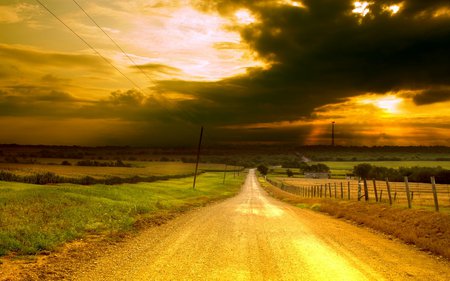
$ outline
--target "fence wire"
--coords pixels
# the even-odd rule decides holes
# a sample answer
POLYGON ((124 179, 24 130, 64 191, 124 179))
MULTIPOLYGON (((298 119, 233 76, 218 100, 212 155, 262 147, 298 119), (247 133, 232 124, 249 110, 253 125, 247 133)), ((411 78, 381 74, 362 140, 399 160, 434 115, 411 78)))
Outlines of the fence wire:
MULTIPOLYGON (((267 180, 274 185, 288 192, 307 198, 328 198, 344 200, 355 200, 366 201, 364 184, 363 180, 321 179, 289 178, 275 178, 267 180)), ((405 182, 391 182, 366 180, 368 202, 390 203, 388 191, 388 183, 390 188, 392 204, 397 205, 408 206, 408 201, 405 182)), ((435 208, 434 196, 431 183, 422 183, 408 182, 412 207, 435 208)), ((435 184, 439 208, 450 211, 450 184, 435 184)))

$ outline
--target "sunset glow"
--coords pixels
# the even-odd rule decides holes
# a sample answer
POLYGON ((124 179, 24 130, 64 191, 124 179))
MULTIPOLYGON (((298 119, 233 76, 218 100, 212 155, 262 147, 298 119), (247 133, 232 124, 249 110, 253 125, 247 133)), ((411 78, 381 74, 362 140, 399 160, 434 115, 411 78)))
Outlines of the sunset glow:
POLYGON ((289 5, 295 7, 302 8, 306 8, 306 6, 300 1, 286 0, 281 1, 282 4, 289 5))
POLYGON ((256 22, 255 16, 251 15, 250 11, 249 11, 245 9, 240 9, 242 10, 238 10, 235 14, 237 21, 241 24, 248 25, 256 22))
POLYGON ((404 99, 393 96, 388 96, 382 97, 372 96, 374 97, 364 98, 361 100, 361 104, 368 105, 374 105, 379 108, 383 110, 384 112, 392 114, 395 114, 400 112, 399 107, 399 105, 403 100, 404 99))
POLYGON ((383 6, 383 10, 392 14, 393 15, 397 14, 401 9, 403 6, 403 2, 400 3, 392 5, 387 5, 383 6))
POLYGON ((352 11, 353 13, 361 15, 363 17, 365 17, 370 11, 369 7, 374 3, 368 2, 360 2, 358 1, 353 3, 354 4, 354 8, 352 11))
POLYGON ((4 0, 0 6, 0 124, 3 128, 0 143, 16 143, 108 145, 139 145, 184 144, 195 137, 199 125, 209 129, 211 142, 296 142, 300 144, 327 144, 329 123, 335 121, 341 143, 363 145, 375 144, 438 145, 450 143, 450 93, 448 56, 450 27, 450 5, 444 2, 402 0, 390 1, 350 1, 346 0, 194 1, 189 0, 161 1, 77 0, 86 14, 73 1, 45 0, 39 2, 26 0, 4 0), (437 137, 431 139, 425 136, 426 131, 437 137))

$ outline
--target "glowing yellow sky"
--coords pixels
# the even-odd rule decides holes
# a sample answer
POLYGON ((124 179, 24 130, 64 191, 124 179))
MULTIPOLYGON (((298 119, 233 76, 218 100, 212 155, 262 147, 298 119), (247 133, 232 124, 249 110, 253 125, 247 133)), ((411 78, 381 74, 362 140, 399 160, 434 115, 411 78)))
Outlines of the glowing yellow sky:
POLYGON ((231 128, 260 129, 268 129, 287 128, 295 130, 304 127, 312 128, 304 144, 329 144, 331 130, 331 123, 335 122, 336 133, 339 145, 359 145, 363 142, 367 145, 409 145, 421 143, 432 143, 436 145, 448 145, 449 138, 447 125, 436 129, 437 124, 450 124, 450 117, 449 112, 450 102, 421 106, 415 105, 411 97, 417 93, 407 92, 391 92, 383 95, 377 94, 366 94, 346 99, 341 102, 327 105, 317 108, 313 114, 314 118, 304 118, 295 121, 249 124, 242 126, 236 126, 231 128))
MULTIPOLYGON (((0 142, 15 142, 32 138, 43 143, 46 138, 57 143, 70 144, 71 140, 84 144, 102 144, 91 135, 99 130, 110 136, 112 140, 120 139, 121 131, 133 136, 130 126, 143 127, 142 116, 134 117, 131 112, 111 105, 121 104, 123 98, 139 110, 146 104, 150 111, 158 106, 179 109, 186 102, 204 98, 204 103, 216 107, 213 102, 190 89, 162 90, 157 86, 167 81, 218 82, 228 83, 228 78, 251 77, 252 71, 266 71, 277 66, 269 52, 265 58, 246 42, 242 30, 260 34, 264 31, 276 37, 286 31, 280 27, 264 30, 257 25, 268 20, 256 12, 254 7, 267 6, 305 13, 311 11, 304 1, 290 0, 278 0, 256 1, 245 6, 239 3, 223 9, 200 9, 195 0, 152 1, 146 0, 123 1, 115 0, 76 0, 125 51, 125 56, 86 16, 72 1, 40 0, 100 53, 108 61, 129 78, 131 82, 96 54, 34 0, 3 0, 0 4, 0 94, 4 94, 5 104, 16 102, 10 115, 0 116, 0 123, 6 132, 0 142), (50 111, 58 111, 57 103, 71 102, 67 107, 75 112, 65 117, 66 112, 57 113, 62 117, 45 114, 50 111), (14 112, 15 108, 25 111, 24 100, 31 97, 35 111, 28 116, 14 112), (98 110, 98 106, 107 103, 106 111, 118 111, 117 117, 113 118, 98 110), (32 134, 29 129, 38 125, 45 128, 39 137, 32 134), (7 94, 2 89, 13 89, 21 94, 7 94), (93 112, 79 117, 75 113, 88 111, 93 112), (49 102, 54 102, 56 108, 47 107, 49 102), (135 67, 128 57, 142 68, 135 67), (148 107, 148 99, 155 103, 148 107), (129 119, 121 118, 122 112, 129 119)), ((442 124, 450 124, 449 102, 438 102, 427 105, 416 105, 412 100, 421 90, 415 92, 399 89, 395 92, 355 92, 339 95, 347 98, 336 100, 330 94, 326 105, 318 106, 309 118, 302 113, 295 119, 273 122, 229 124, 223 127, 239 129, 310 128, 306 140, 307 144, 326 143, 330 122, 335 120, 338 128, 347 128, 348 136, 341 135, 341 144, 414 144, 427 143, 448 145, 449 128, 442 124), (433 139, 426 132, 433 127, 433 139)), ((376 0, 370 1, 349 1, 345 15, 352 18, 356 24, 375 18, 376 0)), ((407 6, 407 0, 391 2, 377 9, 385 18, 394 19, 404 13, 407 6)), ((448 4, 421 13, 429 18, 448 18, 450 14, 448 4)), ((302 51, 302 45, 292 41, 289 34, 283 34, 288 39, 279 44, 292 44, 302 51)), ((216 94, 233 97, 234 92, 216 94)))
MULTIPOLYGON (((112 1, 114 5, 108 5, 103 1, 88 1, 78 0, 80 4, 127 53, 138 64, 151 64, 164 67, 147 69, 152 79, 178 79, 200 81, 214 81, 245 73, 247 68, 265 65, 253 56, 251 51, 242 40, 239 33, 228 28, 231 24, 235 24, 236 18, 224 18, 216 14, 206 14, 189 6, 189 1, 172 1, 171 5, 153 5, 148 1, 112 1)), ((68 55, 76 54, 96 56, 91 50, 34 1, 23 1, 19 3, 10 0, 8 5, 0 5, 0 24, 9 31, 0 33, 0 43, 19 49, 31 50, 37 53, 68 55)), ((146 88, 150 81, 141 73, 129 67, 134 65, 129 60, 71 1, 48 0, 41 1, 138 85, 142 88, 146 88)), ((68 74, 51 65, 52 61, 33 69, 21 68, 26 74, 28 80, 38 80, 42 77, 49 74, 62 79, 72 79, 76 77, 77 83, 69 85, 72 92, 81 96, 87 96, 82 89, 76 89, 79 84, 86 85, 86 90, 94 89, 99 93, 104 88, 104 94, 108 94, 113 89, 121 88, 126 89, 135 86, 98 59, 98 66, 111 74, 109 79, 94 77, 80 68, 78 72, 71 69, 68 74)), ((235 11, 238 23, 245 25, 255 21, 247 10, 235 11)), ((18 58, 10 58, 15 60, 13 64, 28 64, 18 58)))

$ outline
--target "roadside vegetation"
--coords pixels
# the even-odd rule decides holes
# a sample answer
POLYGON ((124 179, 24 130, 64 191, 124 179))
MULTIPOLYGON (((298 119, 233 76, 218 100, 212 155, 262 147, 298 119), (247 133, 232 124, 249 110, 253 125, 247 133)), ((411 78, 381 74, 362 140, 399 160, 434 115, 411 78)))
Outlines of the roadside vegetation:
POLYGON ((89 235, 110 235, 115 236, 133 230, 142 225, 160 223, 175 214, 197 206, 201 206, 209 202, 232 196, 239 191, 245 174, 229 173, 223 185, 223 173, 210 172, 199 175, 195 191, 192 187, 192 177, 147 183, 112 185, 97 184, 88 186, 69 184, 43 185, 36 185, 20 183, 0 182, 0 255, 15 253, 22 255, 33 254, 43 251, 49 251, 66 242, 89 235))
POLYGON ((355 166, 353 170, 353 174, 362 178, 370 179, 383 180, 387 178, 392 181, 396 181, 400 182, 403 181, 404 177, 408 177, 409 181, 414 182, 430 183, 430 177, 434 176, 436 179, 436 181, 442 184, 450 184, 450 170, 444 169, 441 167, 401 167, 397 169, 377 166, 373 166, 367 163, 363 163, 355 166))
POLYGON ((429 251, 446 258, 450 260, 450 215, 447 213, 441 213, 420 209, 409 209, 398 207, 390 207, 384 204, 365 203, 356 201, 342 201, 330 199, 310 198, 304 198, 291 193, 286 192, 272 185, 260 177, 259 180, 263 188, 272 196, 278 199, 302 208, 307 208, 317 211, 323 212, 336 217, 352 221, 359 225, 363 225, 392 236, 400 239, 408 244, 412 244, 423 250, 429 251))
POLYGON ((421 182, 430 183, 430 176, 435 176, 437 182, 444 184, 450 182, 450 161, 382 161, 376 162, 331 162, 315 163, 317 162, 304 163, 300 162, 290 165, 295 167, 281 166, 272 167, 268 170, 268 174, 282 177, 290 174, 295 177, 303 177, 304 172, 330 172, 331 178, 338 179, 344 179, 347 177, 359 177, 370 179, 385 180, 387 176, 391 181, 403 181, 404 176, 408 176, 411 182, 421 182), (319 166, 324 169, 311 169, 319 166))
MULTIPOLYGON (((0 163, 0 180, 35 184, 45 184, 70 183, 83 185, 100 184, 104 184, 108 185, 126 183, 151 182, 159 180, 163 180, 193 176, 195 166, 192 164, 187 164, 179 162, 134 162, 132 167, 120 165, 121 162, 117 162, 112 166, 101 165, 83 166, 72 166, 69 164, 56 165, 32 164, 16 164, 0 163)), ((222 171, 226 169, 229 171, 235 171, 242 170, 242 167, 228 166, 221 164, 207 164, 201 163, 199 173, 210 171, 222 171)))

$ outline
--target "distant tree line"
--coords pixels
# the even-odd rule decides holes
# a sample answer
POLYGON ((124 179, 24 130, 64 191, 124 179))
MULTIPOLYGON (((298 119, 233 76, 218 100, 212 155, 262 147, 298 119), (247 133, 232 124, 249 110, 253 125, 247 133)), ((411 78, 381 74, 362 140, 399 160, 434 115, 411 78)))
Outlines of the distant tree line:
POLYGON ((310 165, 304 162, 301 162, 300 165, 300 171, 304 173, 307 172, 323 173, 327 173, 331 170, 330 169, 326 164, 321 163, 310 165))
MULTIPOLYGON (((130 167, 133 165, 124 163, 123 161, 119 159, 114 162, 103 162, 92 160, 82 160, 77 162, 77 166, 87 166, 106 167, 130 167)), ((63 161, 62 165, 66 165, 68 164, 63 161)))
POLYGON ((450 184, 450 170, 444 169, 441 167, 401 167, 397 169, 384 167, 374 166, 370 164, 366 163, 362 163, 355 166, 352 172, 357 176, 368 179, 384 180, 387 178, 391 181, 403 181, 405 176, 407 176, 409 181, 414 182, 429 183, 431 175, 435 177, 437 183, 444 184, 450 184))
POLYGON ((39 173, 34 174, 30 175, 19 175, 6 171, 0 170, 0 181, 19 182, 23 183, 44 185, 48 184, 69 183, 81 185, 87 185, 100 184, 111 185, 128 183, 151 182, 162 180, 174 179, 179 178, 183 178, 193 176, 193 174, 170 175, 164 176, 149 176, 145 177, 137 176, 123 178, 118 176, 103 178, 95 178, 90 176, 86 176, 79 178, 72 178, 61 176, 51 172, 39 173))

